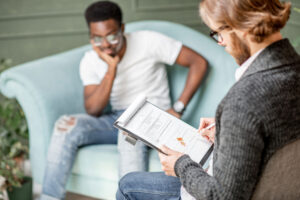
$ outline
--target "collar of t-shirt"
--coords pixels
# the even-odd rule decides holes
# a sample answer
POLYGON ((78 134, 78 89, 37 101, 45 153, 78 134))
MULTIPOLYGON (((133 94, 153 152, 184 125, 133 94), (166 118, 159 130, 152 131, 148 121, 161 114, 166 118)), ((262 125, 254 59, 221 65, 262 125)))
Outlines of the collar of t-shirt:
POLYGON ((238 81, 242 76, 245 72, 255 59, 263 50, 264 49, 261 49, 245 61, 240 67, 236 69, 235 76, 236 81, 238 81))

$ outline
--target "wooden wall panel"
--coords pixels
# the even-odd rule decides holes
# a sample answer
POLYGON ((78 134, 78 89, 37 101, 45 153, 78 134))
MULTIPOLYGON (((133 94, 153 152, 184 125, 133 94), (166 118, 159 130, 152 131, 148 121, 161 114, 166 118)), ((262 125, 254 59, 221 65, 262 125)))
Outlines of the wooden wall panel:
MULTIPOLYGON (((31 0, 0 0, 0 58, 12 58, 13 64, 17 64, 43 57, 77 47, 88 43, 88 33, 83 14, 86 7, 96 0, 53 0, 49 1, 31 0)), ((171 21, 183 24, 191 27, 206 34, 210 31, 201 21, 198 15, 198 6, 199 0, 113 0, 121 6, 124 14, 124 22, 130 22, 140 20, 149 20, 154 19, 171 21)), ((283 31, 284 36, 288 37, 300 53, 300 6, 298 0, 292 0, 293 4, 293 9, 291 19, 283 31)))
POLYGON ((282 31, 283 36, 289 38, 292 44, 296 49, 299 54, 300 54, 300 1, 298 0, 292 0, 292 10, 290 18, 286 26, 282 31))

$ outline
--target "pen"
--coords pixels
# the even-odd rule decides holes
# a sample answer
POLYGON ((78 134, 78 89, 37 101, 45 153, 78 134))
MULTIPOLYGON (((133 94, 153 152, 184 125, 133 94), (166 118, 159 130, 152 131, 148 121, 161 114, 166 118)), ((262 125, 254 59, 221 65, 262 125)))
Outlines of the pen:
MULTIPOLYGON (((202 134, 205 130, 207 130, 215 126, 215 123, 211 123, 211 124, 204 128, 198 133, 202 134)), ((206 137, 209 141, 209 137, 207 136, 203 136, 206 137)))
POLYGON ((212 123, 206 127, 199 132, 200 133, 201 133, 205 130, 207 130, 215 126, 215 123, 212 123))

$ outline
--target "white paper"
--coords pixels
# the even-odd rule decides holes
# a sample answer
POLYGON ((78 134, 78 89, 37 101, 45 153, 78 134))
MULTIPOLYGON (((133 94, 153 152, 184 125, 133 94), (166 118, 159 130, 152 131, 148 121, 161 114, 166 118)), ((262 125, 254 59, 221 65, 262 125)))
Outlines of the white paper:
POLYGON ((117 121, 126 121, 126 124, 122 123, 123 128, 134 134, 147 141, 156 147, 159 147, 164 144, 165 145, 172 149, 189 155, 194 161, 199 163, 211 146, 212 144, 209 142, 198 133, 196 129, 183 121, 164 111, 155 106, 149 102, 139 103, 143 100, 139 100, 131 104, 129 108, 123 113, 117 121))
POLYGON ((131 118, 137 111, 138 109, 142 107, 142 106, 146 101, 146 97, 145 95, 141 95, 139 96, 138 96, 132 104, 127 108, 126 112, 125 112, 119 117, 118 122, 123 125, 126 125, 127 123, 131 118))

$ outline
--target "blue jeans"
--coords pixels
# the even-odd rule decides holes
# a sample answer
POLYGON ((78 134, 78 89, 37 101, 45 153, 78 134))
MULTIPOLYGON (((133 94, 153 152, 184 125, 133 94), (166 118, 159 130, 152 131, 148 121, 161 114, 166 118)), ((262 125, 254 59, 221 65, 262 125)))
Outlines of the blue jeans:
POLYGON ((109 114, 103 115, 98 118, 85 114, 80 114, 67 116, 63 116, 56 122, 50 145, 48 151, 48 155, 42 191, 41 200, 53 200, 64 199, 65 195, 65 187, 74 162, 77 151, 79 148, 87 145, 98 144, 117 144, 118 130, 113 125, 114 121, 118 118, 123 111, 116 111, 109 114))
POLYGON ((125 176, 120 180, 119 184, 119 188, 116 195, 117 200, 181 200, 180 194, 180 190, 181 184, 179 178, 165 175, 163 172, 133 172, 135 173, 130 173, 125 176))
POLYGON ((118 139, 119 164, 119 179, 128 173, 138 171, 148 171, 149 159, 149 147, 146 146, 143 142, 139 141, 138 140, 134 146, 126 141, 125 142, 125 137, 127 137, 122 134, 119 134, 118 139))

